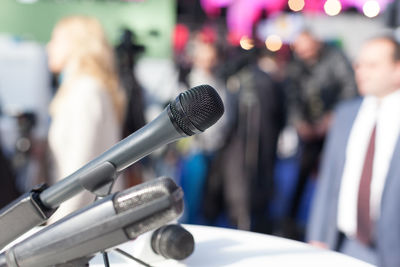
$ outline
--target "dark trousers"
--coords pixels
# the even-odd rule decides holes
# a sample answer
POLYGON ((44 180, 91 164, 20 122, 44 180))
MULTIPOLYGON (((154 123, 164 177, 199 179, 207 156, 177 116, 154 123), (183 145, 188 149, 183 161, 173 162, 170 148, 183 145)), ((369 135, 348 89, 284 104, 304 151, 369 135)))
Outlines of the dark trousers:
POLYGON ((300 208, 301 202, 309 177, 313 174, 317 172, 320 157, 324 142, 323 138, 301 143, 301 149, 299 163, 299 170, 290 207, 288 216, 291 223, 288 227, 293 229, 286 229, 287 233, 285 235, 288 237, 299 240, 303 240, 303 232, 297 227, 296 223, 296 219, 300 208))

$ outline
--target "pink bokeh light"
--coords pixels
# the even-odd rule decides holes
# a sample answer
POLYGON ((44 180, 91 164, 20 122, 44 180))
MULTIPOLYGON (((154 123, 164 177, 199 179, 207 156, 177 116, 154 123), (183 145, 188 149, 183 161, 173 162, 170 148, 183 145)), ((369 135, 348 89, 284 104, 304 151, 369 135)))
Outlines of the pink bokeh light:
POLYGON ((325 1, 321 0, 305 0, 304 12, 323 12, 323 8, 325 1))
MULTIPOLYGON (((202 7, 206 14, 214 17, 219 15, 222 7, 227 8, 227 24, 231 35, 240 39, 243 36, 252 36, 253 27, 254 23, 258 21, 261 16, 262 12, 266 12, 268 16, 275 13, 283 11, 288 8, 287 7, 288 0, 200 0, 202 7)), ((324 12, 324 5, 327 0, 305 0, 305 5, 302 12, 309 13, 313 13, 324 12)), ((369 0, 339 0, 342 4, 342 9, 345 10, 350 7, 354 7, 361 12, 364 4, 369 0)), ((378 2, 382 11, 386 8, 388 4, 395 0, 373 0, 378 2)))

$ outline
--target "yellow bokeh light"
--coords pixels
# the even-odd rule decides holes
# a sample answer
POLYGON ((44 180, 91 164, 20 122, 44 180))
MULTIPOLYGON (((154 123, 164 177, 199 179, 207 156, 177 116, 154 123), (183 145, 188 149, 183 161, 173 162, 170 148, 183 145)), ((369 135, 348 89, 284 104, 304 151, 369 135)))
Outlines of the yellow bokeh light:
POLYGON ((293 11, 298 12, 296 11, 300 11, 304 8, 305 4, 305 1, 303 0, 289 0, 288 3, 289 8, 293 11))
POLYGON ((272 35, 268 36, 265 42, 267 49, 274 52, 279 50, 282 46, 282 42, 281 38, 277 35, 272 35))
POLYGON ((377 16, 380 12, 380 6, 378 2, 374 0, 369 0, 363 5, 363 9, 364 15, 370 18, 377 16))
POLYGON ((243 36, 240 40, 240 44, 241 48, 245 50, 249 50, 253 48, 254 46, 254 41, 250 38, 246 36, 243 36))
POLYGON ((342 8, 342 6, 339 0, 327 0, 324 5, 324 9, 326 14, 330 16, 334 16, 339 14, 342 8))

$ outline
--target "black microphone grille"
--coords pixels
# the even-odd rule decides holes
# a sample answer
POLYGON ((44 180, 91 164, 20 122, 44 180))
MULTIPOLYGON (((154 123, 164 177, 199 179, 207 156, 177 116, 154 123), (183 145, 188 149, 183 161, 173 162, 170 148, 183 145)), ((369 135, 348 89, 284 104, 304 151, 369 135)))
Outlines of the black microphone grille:
POLYGON ((217 122, 224 113, 224 106, 222 101, 216 90, 209 85, 199 85, 188 90, 182 93, 171 103, 170 108, 171 114, 173 118, 173 123, 177 124, 178 128, 186 134, 191 135, 202 132, 217 122))

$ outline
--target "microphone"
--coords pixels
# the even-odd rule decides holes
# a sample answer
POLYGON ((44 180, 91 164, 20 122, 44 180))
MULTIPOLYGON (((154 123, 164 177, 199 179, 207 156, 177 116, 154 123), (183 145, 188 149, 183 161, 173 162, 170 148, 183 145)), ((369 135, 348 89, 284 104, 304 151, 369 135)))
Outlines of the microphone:
POLYGON ((148 232, 143 234, 136 239, 133 246, 129 248, 129 252, 135 257, 150 265, 159 265, 159 263, 164 262, 166 259, 183 260, 190 256, 193 252, 195 247, 195 241, 192 234, 179 224, 172 222, 171 223, 160 227, 157 230, 148 232))
POLYGON ((167 224, 154 231, 151 237, 151 247, 153 251, 157 254, 162 256, 168 259, 183 260, 190 256, 193 252, 195 243, 192 234, 180 225, 178 224, 167 224))
POLYGON ((200 85, 178 95, 174 101, 168 105, 162 113, 151 122, 115 145, 107 151, 72 174, 54 185, 44 190, 40 195, 40 199, 45 206, 54 208, 74 195, 86 189, 90 191, 95 191, 108 183, 113 181, 113 177, 108 177, 100 180, 97 169, 109 163, 114 167, 116 172, 120 172, 138 160, 142 158, 161 146, 177 140, 183 137, 190 136, 204 131, 211 126, 223 115, 224 107, 221 99, 215 89, 208 85, 200 85))
POLYGON ((92 192, 99 196, 107 195, 111 184, 113 183, 118 173, 158 148, 181 138, 193 135, 204 131, 215 123, 224 114, 224 107, 221 99, 215 89, 208 85, 200 85, 178 95, 175 100, 171 102, 159 116, 143 127, 121 141, 99 156, 59 182, 47 188, 42 187, 33 192, 29 192, 13 202, 8 206, 0 210, 0 229, 11 229, 0 236, 0 249, 13 240, 30 229, 45 222, 62 202, 85 190, 92 192), (16 220, 22 223, 15 224, 16 220))
POLYGON ((171 178, 164 177, 147 182, 118 193, 106 197, 62 219, 12 247, 0 255, 0 267, 39 267, 66 264, 72 262, 77 262, 81 259, 88 259, 96 253, 135 238, 143 233, 157 228, 175 219, 181 215, 183 210, 183 190, 175 184, 171 178))

